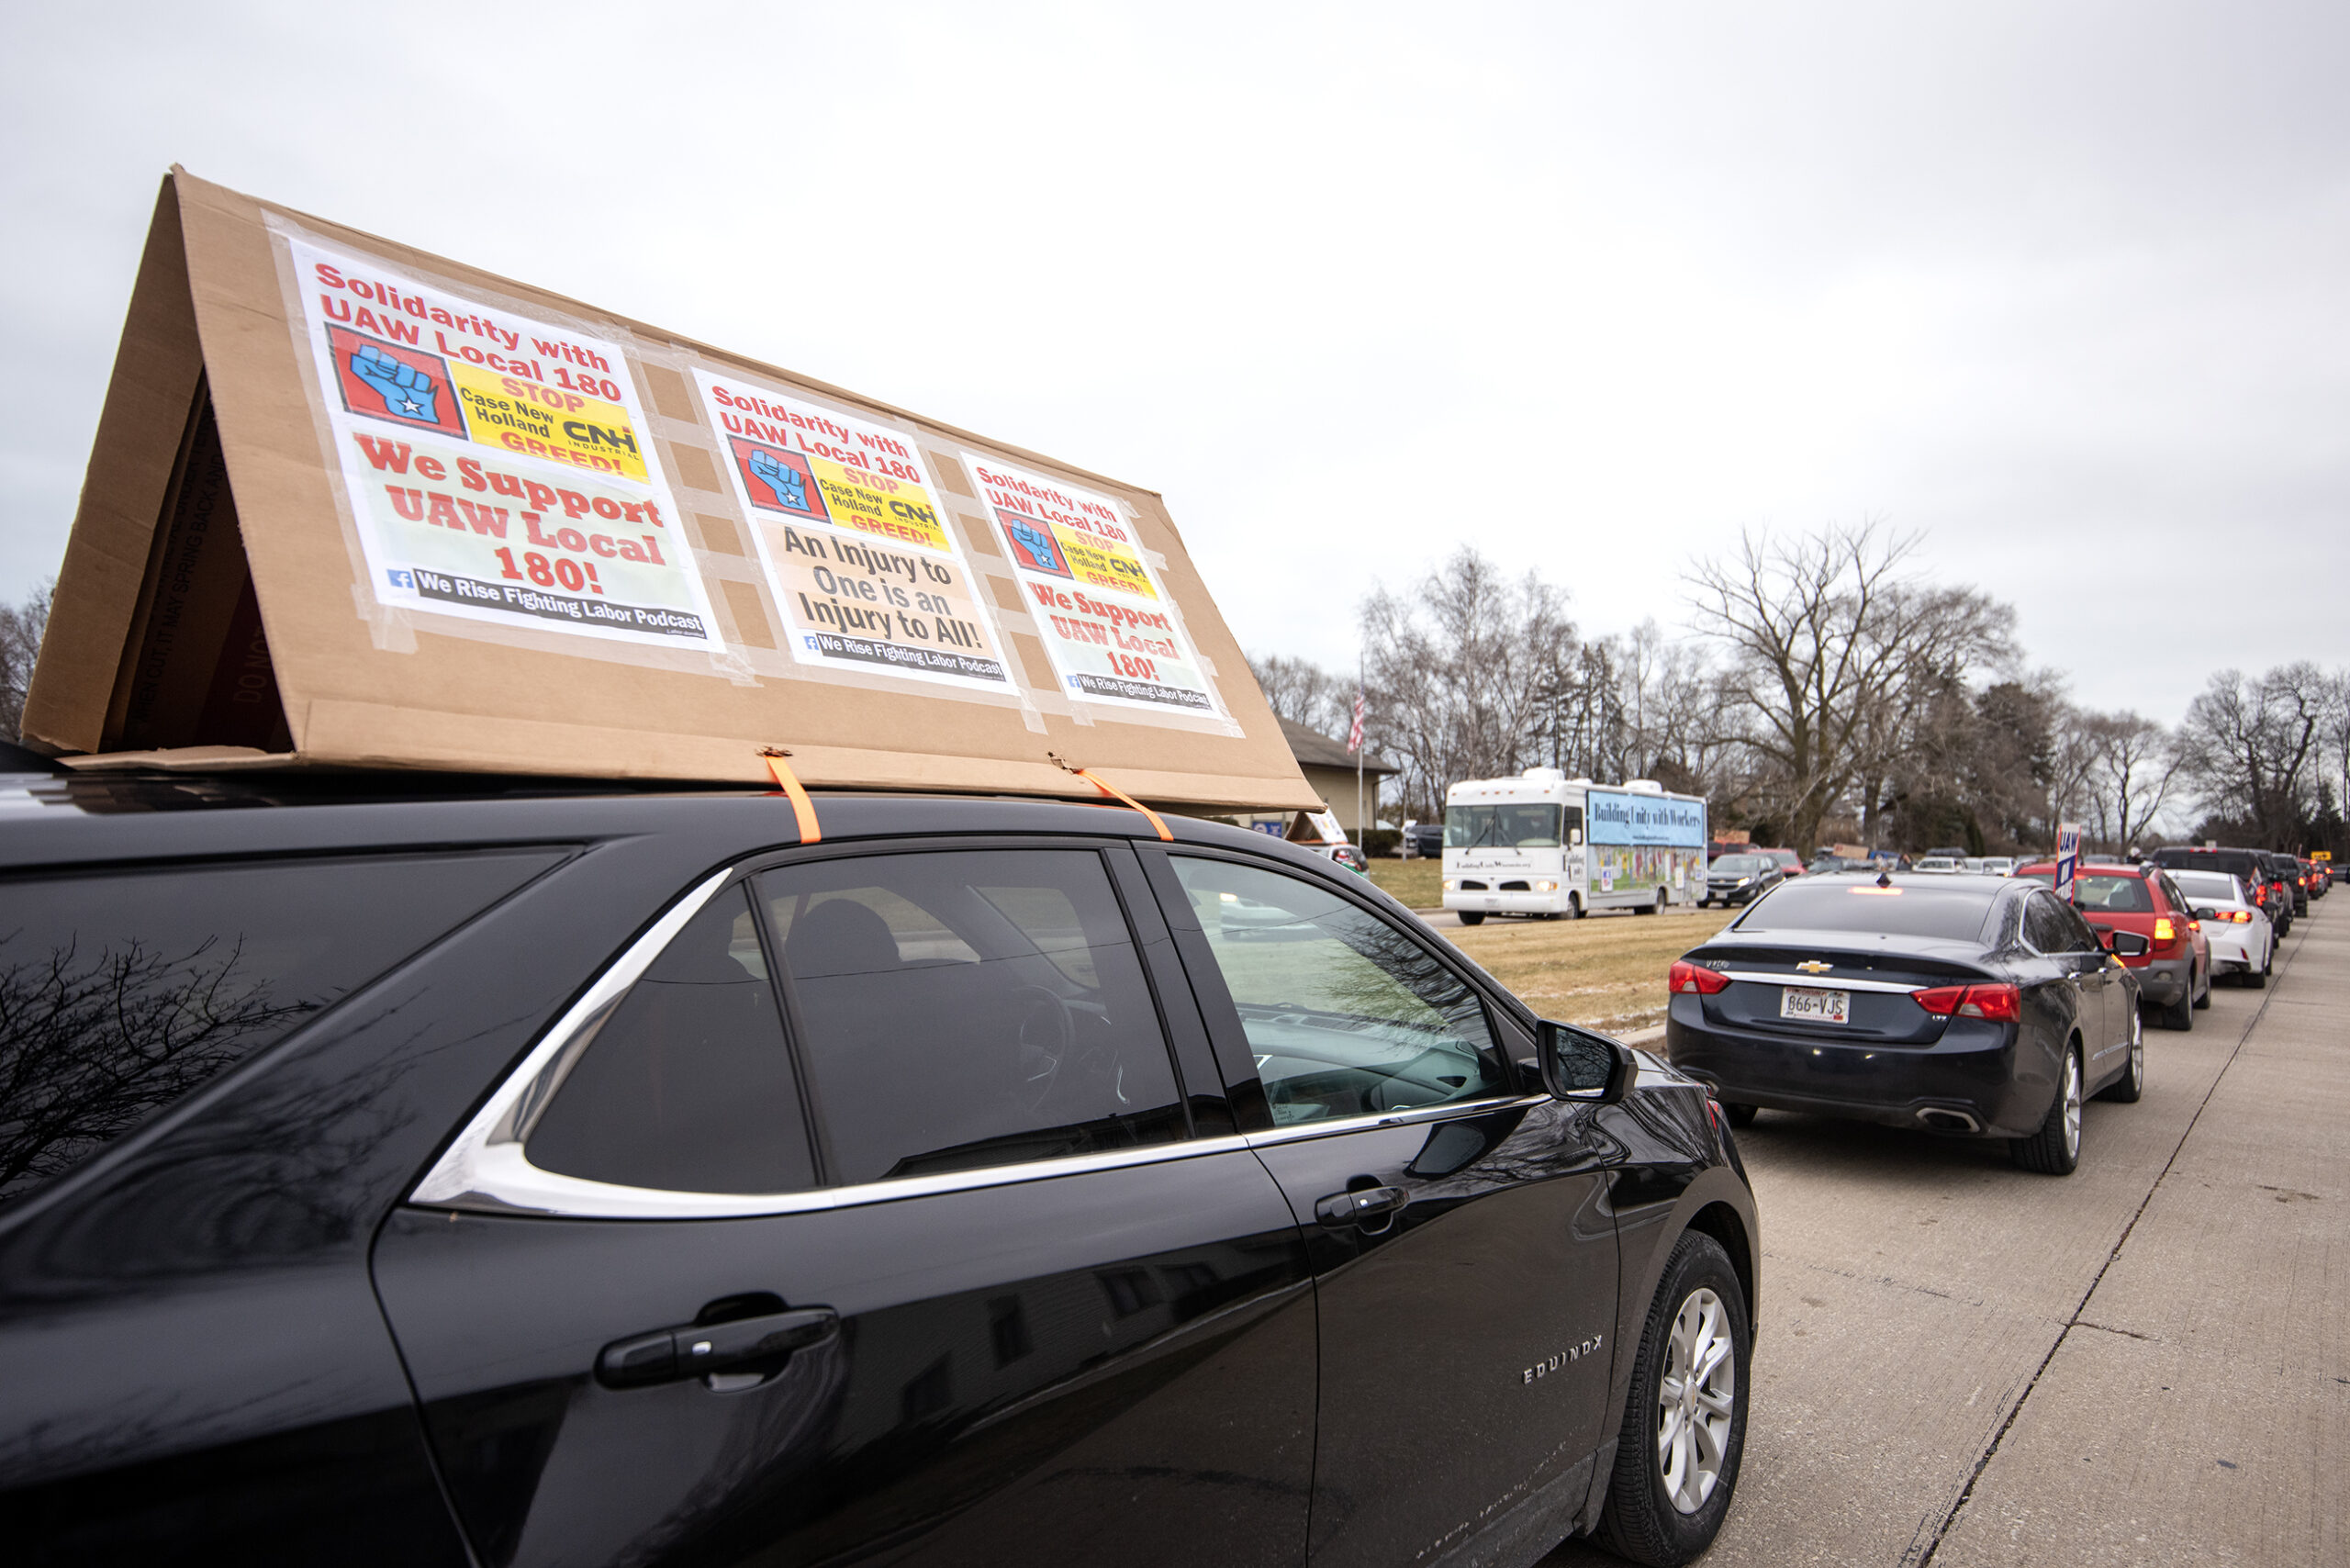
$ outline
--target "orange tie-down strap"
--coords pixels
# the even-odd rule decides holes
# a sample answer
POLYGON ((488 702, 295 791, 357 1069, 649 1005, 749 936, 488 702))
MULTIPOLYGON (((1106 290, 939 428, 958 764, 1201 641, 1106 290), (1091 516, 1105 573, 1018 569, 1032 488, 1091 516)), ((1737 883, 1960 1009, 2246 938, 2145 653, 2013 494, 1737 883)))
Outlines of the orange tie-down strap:
POLYGON ((1102 778, 1088 768, 1080 767, 1070 770, 1077 776, 1093 784, 1106 795, 1113 798, 1143 815, 1150 823, 1159 840, 1173 843, 1173 835, 1165 822, 1158 813, 1102 778))
POLYGON ((800 842, 804 845, 819 843, 821 839, 818 819, 811 799, 786 759, 789 753, 775 748, 767 748, 763 755, 777 782, 789 798, 795 814, 800 842))

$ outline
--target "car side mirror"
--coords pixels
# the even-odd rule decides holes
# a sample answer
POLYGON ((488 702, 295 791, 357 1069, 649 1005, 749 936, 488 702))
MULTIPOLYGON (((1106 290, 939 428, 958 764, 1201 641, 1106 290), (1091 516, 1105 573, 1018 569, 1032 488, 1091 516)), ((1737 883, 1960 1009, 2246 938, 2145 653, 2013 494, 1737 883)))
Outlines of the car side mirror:
POLYGON ((2128 958, 2143 956, 2150 950, 2150 941, 2141 934, 2109 929, 2103 935, 2101 943, 2105 950, 2118 957, 2128 958))
POLYGON ((2216 907, 2207 906, 2198 906, 2191 911, 2192 918, 2199 920, 2217 920, 2219 916, 2216 907))
POLYGON ((1539 1024, 1539 1066, 1544 1088, 1555 1099, 1606 1104, 1617 1103, 1627 1096, 1637 1073, 1637 1064, 1628 1047, 1609 1037, 1575 1025, 1545 1020, 1539 1024))
POLYGON ((1579 828, 1570 829, 1569 840, 1571 846, 1581 846, 1583 841, 1583 831, 1579 828))

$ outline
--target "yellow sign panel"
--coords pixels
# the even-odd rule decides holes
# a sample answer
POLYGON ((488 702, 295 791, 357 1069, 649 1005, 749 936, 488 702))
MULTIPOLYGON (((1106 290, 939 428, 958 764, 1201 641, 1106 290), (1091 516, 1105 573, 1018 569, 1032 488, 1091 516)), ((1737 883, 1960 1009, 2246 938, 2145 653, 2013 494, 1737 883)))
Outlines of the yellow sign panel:
POLYGON ((808 462, 822 491, 830 521, 838 526, 949 554, 954 550, 927 493, 923 488, 866 469, 852 468, 829 459, 810 455, 808 462))
POLYGON ((1129 547, 1058 522, 1050 525, 1072 575, 1095 586, 1155 599, 1158 597, 1140 560, 1129 547))
POLYGON ((620 405, 453 360, 448 368, 463 403, 469 434, 476 442, 509 452, 565 463, 591 472, 646 480, 648 473, 629 411, 620 405))

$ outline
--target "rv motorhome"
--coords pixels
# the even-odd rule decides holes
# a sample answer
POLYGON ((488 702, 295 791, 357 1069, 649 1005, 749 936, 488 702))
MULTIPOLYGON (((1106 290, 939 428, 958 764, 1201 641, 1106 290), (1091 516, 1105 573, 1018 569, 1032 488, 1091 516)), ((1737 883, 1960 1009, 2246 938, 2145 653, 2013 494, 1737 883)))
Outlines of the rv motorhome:
POLYGON ((1703 881, 1708 812, 1704 798, 1670 792, 1646 778, 1609 787, 1539 767, 1515 778, 1462 781, 1448 790, 1442 869, 1442 905, 1473 926, 1490 913, 1552 918, 1614 907, 1649 913, 1695 901, 1703 881))

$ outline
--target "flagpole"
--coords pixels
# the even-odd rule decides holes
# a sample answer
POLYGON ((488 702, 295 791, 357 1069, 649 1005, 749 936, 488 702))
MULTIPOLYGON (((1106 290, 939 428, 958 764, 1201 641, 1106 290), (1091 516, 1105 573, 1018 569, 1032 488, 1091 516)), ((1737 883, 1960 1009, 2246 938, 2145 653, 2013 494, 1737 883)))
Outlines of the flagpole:
POLYGON ((1358 846, 1367 860, 1369 830, 1364 814, 1363 755, 1367 738, 1363 729, 1364 707, 1363 680, 1365 667, 1363 655, 1359 646, 1358 694, 1355 707, 1353 731, 1350 738, 1354 741, 1357 762, 1358 805, 1358 846))

